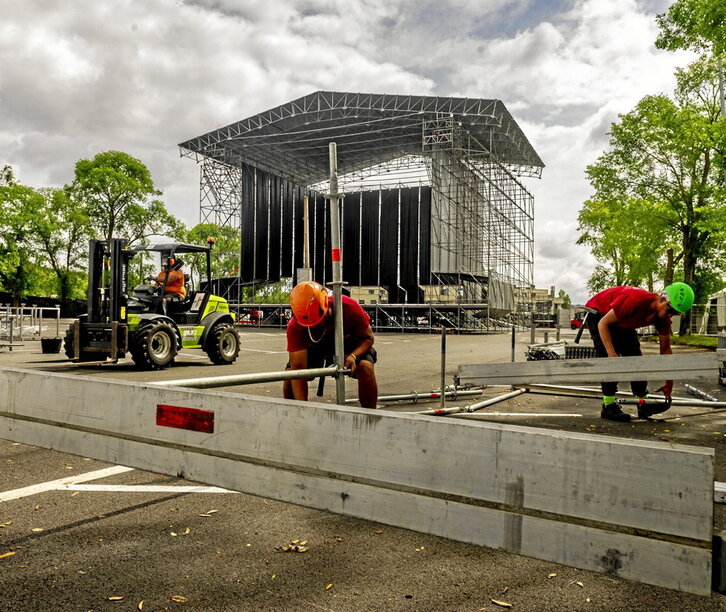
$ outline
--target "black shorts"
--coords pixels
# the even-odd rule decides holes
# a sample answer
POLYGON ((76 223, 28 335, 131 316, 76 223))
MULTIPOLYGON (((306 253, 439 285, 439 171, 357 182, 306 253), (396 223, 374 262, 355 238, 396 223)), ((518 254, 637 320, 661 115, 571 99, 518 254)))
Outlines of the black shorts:
MULTIPOLYGON (((334 354, 335 356, 334 346, 327 344, 324 345, 320 344, 307 349, 307 369, 319 368, 329 366, 334 364, 334 354)), ((357 362, 364 361, 368 361, 374 364, 377 362, 377 352, 372 346, 367 353, 357 357, 357 362)), ((344 340, 344 354, 348 356, 360 343, 360 339, 344 340)), ((288 361, 285 369, 289 369, 290 365, 288 361)))

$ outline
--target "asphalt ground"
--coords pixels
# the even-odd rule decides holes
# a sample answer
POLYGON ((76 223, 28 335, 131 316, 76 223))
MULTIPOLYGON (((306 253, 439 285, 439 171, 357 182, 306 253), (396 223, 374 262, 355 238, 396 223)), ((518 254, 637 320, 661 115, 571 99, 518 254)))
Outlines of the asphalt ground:
MULTIPOLYGON (((237 493, 164 488, 198 484, 136 470, 103 476, 106 463, 0 440, 0 491, 6 492, 88 473, 86 483, 52 488, 0 503, 0 610, 262 610, 380 610, 457 611, 504 610, 494 600, 510 604, 514 610, 726 610, 726 596, 699 597, 383 525, 237 493), (306 541, 306 552, 281 552, 294 541, 306 541)), ((725 455, 726 411, 676 406, 657 420, 621 424, 600 420, 598 399, 526 394, 495 405, 481 418, 515 424, 710 447, 716 450, 716 480, 726 481, 725 455), (491 411, 534 414, 539 416, 494 416, 491 411), (577 413, 582 417, 559 417, 564 413, 577 413)), ((241 328, 242 350, 236 365, 213 367, 200 351, 183 351, 174 367, 160 372, 139 372, 130 361, 104 367, 79 367, 67 362, 62 354, 43 354, 38 340, 27 340, 12 350, 0 348, 0 367, 17 367, 120 380, 146 381, 282 370, 286 359, 283 330, 241 328)), ((442 360, 441 339, 438 335, 379 334, 377 373, 381 395, 431 391, 439 387, 442 360)), ((449 385, 459 364, 510 361, 511 337, 505 335, 449 335, 446 344, 446 381, 449 385)), ((280 397, 280 382, 226 388, 231 392, 280 397)), ((439 406, 439 401, 386 404, 388 410, 414 411, 439 406)), ((693 384, 725 401, 726 391, 714 380, 693 384)), ((521 362, 531 334, 518 335, 515 356, 521 362)), ((334 403, 335 386, 329 381, 319 401, 334 403)), ((716 506, 715 529, 724 528, 724 508, 716 506)), ((507 389, 489 387, 480 398, 498 396, 507 389)), ((686 396, 682 383, 676 382, 675 395, 686 396)), ((354 383, 347 383, 347 396, 355 397, 354 383)), ((447 402, 458 406, 479 398, 447 402)), ((657 346, 644 345, 646 352, 657 353, 657 346)), ((572 341, 569 329, 562 338, 572 341)))

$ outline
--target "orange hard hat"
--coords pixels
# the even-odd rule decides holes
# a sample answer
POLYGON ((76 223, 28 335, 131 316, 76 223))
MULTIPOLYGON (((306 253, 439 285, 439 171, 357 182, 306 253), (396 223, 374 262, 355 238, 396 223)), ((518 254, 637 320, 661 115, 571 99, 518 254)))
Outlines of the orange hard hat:
POLYGON ((300 325, 307 327, 311 327, 317 325, 324 319, 329 307, 327 290, 321 285, 315 282, 308 281, 304 281, 295 286, 290 294, 290 304, 293 314, 300 325))

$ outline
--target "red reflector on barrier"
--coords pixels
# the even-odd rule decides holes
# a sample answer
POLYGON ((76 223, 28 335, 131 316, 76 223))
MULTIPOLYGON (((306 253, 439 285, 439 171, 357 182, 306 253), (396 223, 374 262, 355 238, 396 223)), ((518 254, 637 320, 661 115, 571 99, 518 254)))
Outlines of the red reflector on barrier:
POLYGON ((160 426, 176 428, 209 433, 213 433, 214 429, 214 412, 205 410, 184 407, 165 405, 157 404, 156 424, 160 426))
POLYGON ((341 250, 339 249, 331 249, 331 261, 335 262, 340 261, 341 261, 341 250))

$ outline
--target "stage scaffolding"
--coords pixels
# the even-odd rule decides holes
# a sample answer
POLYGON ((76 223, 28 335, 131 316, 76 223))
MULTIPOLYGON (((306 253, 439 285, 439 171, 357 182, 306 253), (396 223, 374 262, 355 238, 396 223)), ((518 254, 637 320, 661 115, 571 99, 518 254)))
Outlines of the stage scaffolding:
MULTIPOLYGON (((357 192, 430 188, 430 212, 418 213, 418 231, 416 249, 429 259, 415 271, 403 271, 406 276, 415 275, 418 291, 406 290, 400 281, 401 251, 412 240, 401 235, 406 228, 398 215, 398 287, 390 287, 403 304, 376 305, 392 328, 432 326, 432 316, 416 316, 422 305, 433 306, 435 311, 457 313, 449 326, 468 331, 487 331, 530 320, 532 305, 527 302, 533 286, 534 231, 534 201, 520 179, 540 176, 544 165, 502 103, 494 100, 318 92, 181 144, 181 154, 201 162, 200 199, 200 221, 240 228, 251 222, 245 208, 246 199, 259 198, 258 173, 268 173, 284 184, 279 193, 269 186, 269 208, 284 210, 264 227, 255 227, 254 240, 266 230, 265 245, 285 222, 285 197, 293 199, 289 209, 298 216, 303 192, 315 198, 327 192, 328 164, 327 143, 337 142, 340 190, 350 198, 357 192)), ((256 270, 250 278, 235 279, 229 286, 266 282, 256 270)), ((297 220, 292 232, 294 253, 300 250, 301 226, 297 220)), ((358 279, 367 276, 359 270, 358 279)))

